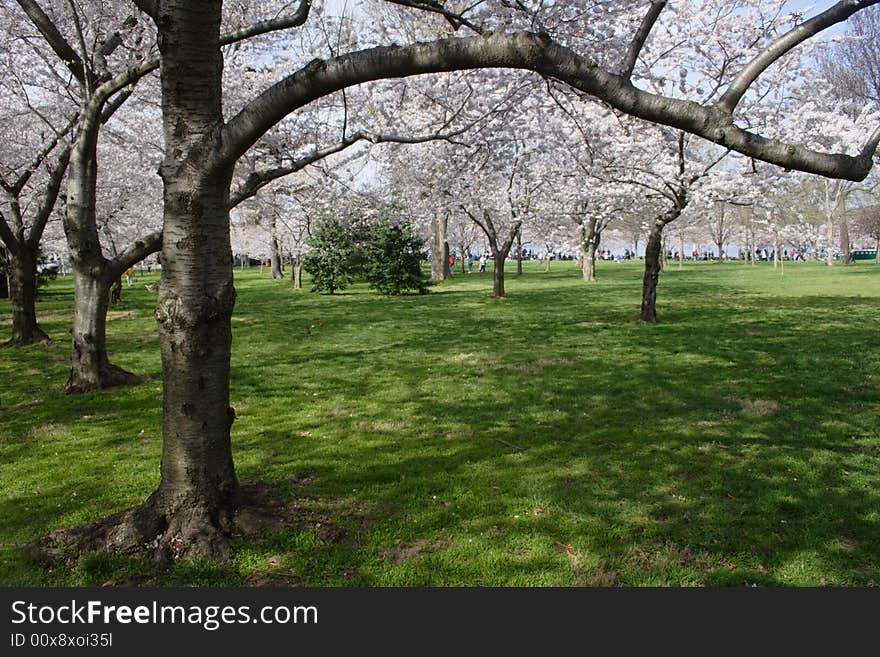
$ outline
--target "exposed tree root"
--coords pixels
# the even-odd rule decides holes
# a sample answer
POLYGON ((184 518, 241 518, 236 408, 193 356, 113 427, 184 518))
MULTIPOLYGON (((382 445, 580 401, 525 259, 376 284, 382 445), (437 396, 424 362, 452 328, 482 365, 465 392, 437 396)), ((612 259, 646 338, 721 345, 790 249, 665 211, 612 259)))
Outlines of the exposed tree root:
POLYGON ((221 563, 229 562, 229 538, 263 533, 278 527, 302 524, 292 511, 293 505, 286 506, 270 498, 270 488, 259 485, 240 488, 235 502, 214 509, 202 499, 189 495, 168 496, 157 491, 144 504, 101 519, 90 524, 54 531, 26 545, 26 552, 33 561, 52 567, 77 559, 83 553, 115 553, 152 559, 157 565, 179 560, 203 559, 221 563))
POLYGON ((109 363, 101 368, 97 376, 88 375, 76 369, 71 368, 68 380, 65 386, 65 393, 70 394, 80 394, 103 389, 122 387, 136 386, 143 382, 145 378, 125 370, 115 365, 109 363))
POLYGON ((52 344, 52 339, 37 325, 30 335, 25 336, 19 335, 12 338, 0 344, 0 348, 11 348, 24 346, 38 343, 46 346, 52 344))

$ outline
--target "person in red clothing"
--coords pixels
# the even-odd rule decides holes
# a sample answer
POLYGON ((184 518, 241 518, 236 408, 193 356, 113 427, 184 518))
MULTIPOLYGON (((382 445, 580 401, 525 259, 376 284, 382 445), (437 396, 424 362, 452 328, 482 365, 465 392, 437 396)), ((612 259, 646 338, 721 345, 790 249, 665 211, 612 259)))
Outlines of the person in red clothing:
POLYGON ((448 261, 449 263, 450 275, 454 275, 454 268, 455 260, 454 256, 450 254, 448 261))

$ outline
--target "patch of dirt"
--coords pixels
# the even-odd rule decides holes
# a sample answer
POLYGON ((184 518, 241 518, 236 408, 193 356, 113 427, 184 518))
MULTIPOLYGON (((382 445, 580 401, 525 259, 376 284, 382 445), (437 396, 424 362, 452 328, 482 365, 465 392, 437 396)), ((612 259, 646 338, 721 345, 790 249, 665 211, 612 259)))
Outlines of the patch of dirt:
POLYGON ((744 398, 746 399, 735 399, 741 406, 743 411, 760 416, 767 416, 772 415, 779 410, 780 404, 773 400, 765 400, 744 398))
POLYGON ((620 586, 619 576, 616 571, 601 566, 583 571, 577 570, 574 575, 576 585, 588 587, 613 587, 620 586))
POLYGON ((568 359, 539 359, 528 363, 521 363, 505 364, 497 366, 492 369, 503 369, 511 371, 524 372, 530 372, 548 367, 561 366, 571 366, 575 365, 577 361, 568 359))
POLYGON ((54 423, 48 423, 32 428, 30 432, 32 438, 38 439, 45 438, 50 438, 62 428, 62 425, 54 423))
POLYGON ((358 429, 374 433, 390 432, 394 432, 410 428, 412 426, 412 422, 407 420, 399 420, 395 421, 386 421, 366 422, 358 424, 358 429))
POLYGON ((426 554, 441 552, 447 550, 452 543, 452 538, 448 537, 430 542, 426 539, 419 539, 409 542, 404 542, 400 539, 394 540, 394 546, 383 548, 380 552, 383 560, 390 561, 396 565, 398 565, 410 559, 426 554))
POLYGON ((118 320, 135 319, 139 318, 139 315, 136 311, 131 310, 127 311, 107 311, 107 320, 109 321, 118 320))
POLYGON ((335 407, 325 413, 325 419, 331 419, 352 417, 355 413, 350 409, 342 407, 335 407))

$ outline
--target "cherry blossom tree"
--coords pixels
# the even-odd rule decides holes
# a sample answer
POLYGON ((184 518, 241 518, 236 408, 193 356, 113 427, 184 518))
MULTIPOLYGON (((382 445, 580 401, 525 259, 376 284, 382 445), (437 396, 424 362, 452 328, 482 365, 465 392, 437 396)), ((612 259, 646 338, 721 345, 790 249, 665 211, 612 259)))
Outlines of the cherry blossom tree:
MULTIPOLYGON (((237 161, 273 126, 289 114, 329 94, 374 80, 463 69, 490 68, 524 68, 557 80, 596 97, 621 112, 706 138, 722 147, 786 167, 839 178, 861 179, 868 174, 880 136, 878 129, 853 153, 829 153, 766 137, 749 129, 740 103, 768 67, 811 36, 874 4, 873 0, 841 2, 790 31, 758 39, 729 83, 706 103, 652 93, 633 84, 631 61, 637 61, 667 3, 598 2, 591 24, 602 29, 606 13, 614 13, 609 20, 644 15, 591 38, 569 38, 562 31, 582 9, 572 3, 540 4, 533 12, 489 2, 458 13, 440 3, 399 0, 409 11, 428 12, 461 34, 428 42, 391 45, 382 31, 358 36, 360 50, 347 50, 327 59, 313 59, 246 102, 227 120, 223 112, 221 29, 223 4, 217 0, 133 0, 155 22, 161 59, 161 91, 165 149, 161 172, 164 188, 163 269, 157 309, 164 381, 161 483, 145 504, 101 525, 107 546, 134 546, 157 539, 159 549, 172 556, 210 556, 222 559, 229 549, 225 536, 233 524, 239 489, 232 458, 230 430, 235 414, 229 403, 230 319, 235 300, 230 253, 229 220, 230 185, 237 161), (538 31, 509 31, 508 26, 538 31)), ((261 29, 294 27, 307 19, 310 7, 306 0, 294 14, 281 14, 263 24, 261 29)), ((711 12, 717 3, 705 3, 694 10, 711 12)))
POLYGON ((59 195, 70 157, 69 141, 78 110, 66 97, 63 80, 45 69, 41 62, 50 55, 47 48, 34 39, 29 23, 9 5, 3 3, 0 8, 0 135, 5 145, 0 157, 0 186, 3 192, 3 203, 0 207, 0 238, 6 251, 10 298, 12 309, 12 337, 5 345, 14 346, 49 340, 49 336, 38 326, 36 314, 37 258, 41 241, 59 195))

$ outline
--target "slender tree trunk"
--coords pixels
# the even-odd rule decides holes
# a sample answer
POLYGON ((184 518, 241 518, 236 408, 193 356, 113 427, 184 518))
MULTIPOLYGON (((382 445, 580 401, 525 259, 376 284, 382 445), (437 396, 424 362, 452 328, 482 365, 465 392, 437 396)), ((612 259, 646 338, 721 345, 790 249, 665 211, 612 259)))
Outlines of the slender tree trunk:
POLYGON ((291 280, 293 283, 294 289, 298 290, 302 289, 302 259, 298 256, 291 256, 290 261, 291 270, 290 275, 291 280))
POLYGON ((9 292, 12 314, 12 337, 4 346, 20 346, 38 342, 49 343, 51 338, 39 327, 36 319, 37 269, 37 249, 22 239, 19 243, 17 251, 9 254, 8 270, 9 292))
POLYGON ((522 239, 521 230, 517 232, 516 241, 516 255, 517 267, 516 271, 518 276, 522 276, 523 272, 522 255, 522 239))
POLYGON ((277 238, 275 220, 273 216, 272 223, 271 250, 271 277, 276 280, 282 280, 284 277, 283 271, 282 256, 277 238))
POLYGON ((833 241, 833 219, 831 214, 829 212, 827 227, 827 239, 828 247, 826 257, 826 262, 827 266, 834 266, 833 241))
POLYGON ((684 237, 680 235, 680 245, 678 262, 679 270, 683 270, 684 266, 684 252, 685 246, 684 237))
POLYGON ((643 281, 642 301, 640 319, 646 322, 657 322, 656 305, 656 300, 659 277, 662 267, 663 231, 665 224, 655 221, 648 236, 645 254, 645 269, 643 281))
POLYGON ((851 246, 848 228, 848 221, 845 215, 841 218, 840 227, 840 241, 841 263, 844 265, 851 265, 851 246))

